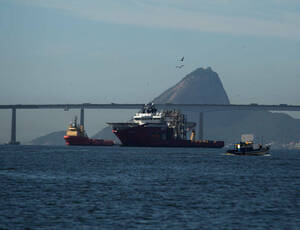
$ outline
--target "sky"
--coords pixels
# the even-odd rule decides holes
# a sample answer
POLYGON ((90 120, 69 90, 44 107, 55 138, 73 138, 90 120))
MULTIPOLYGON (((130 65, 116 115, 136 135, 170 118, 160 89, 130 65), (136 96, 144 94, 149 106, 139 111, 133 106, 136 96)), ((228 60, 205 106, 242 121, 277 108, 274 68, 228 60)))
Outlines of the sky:
MULTIPOLYGON (((257 103, 262 104, 291 104, 300 105, 300 21, 300 0, 263 0, 259 1, 245 0, 84 0, 0 0, 0 104, 71 103, 144 103, 148 102, 179 81, 187 74, 200 67, 210 67, 218 73, 231 102, 237 104, 257 103), (175 68, 181 56, 185 57, 185 66, 181 69, 175 68)), ((17 138, 22 141, 28 141, 35 137, 66 128, 69 122, 80 111, 17 111, 17 138)), ((86 127, 88 134, 92 135, 104 127, 105 122, 127 120, 135 111, 86 111, 86 127)), ((10 140, 11 111, 0 111, 0 143, 10 140)))

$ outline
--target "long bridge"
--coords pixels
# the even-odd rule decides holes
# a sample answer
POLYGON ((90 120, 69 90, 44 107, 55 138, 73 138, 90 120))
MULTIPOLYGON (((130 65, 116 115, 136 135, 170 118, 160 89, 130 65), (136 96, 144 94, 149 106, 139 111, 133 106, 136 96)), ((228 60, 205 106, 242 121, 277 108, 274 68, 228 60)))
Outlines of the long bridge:
MULTIPOLYGON (((177 104, 168 103, 164 104, 155 104, 156 108, 160 110, 165 109, 175 109, 183 111, 191 111, 199 113, 199 120, 198 124, 199 130, 199 139, 203 139, 204 112, 223 111, 246 110, 261 111, 263 110, 268 111, 300 111, 300 105, 290 105, 286 104, 272 105, 260 105, 255 103, 249 104, 228 104, 224 105, 218 104, 177 104)), ((84 126, 84 110, 87 109, 134 109, 138 109, 142 108, 145 104, 119 104, 115 103, 105 104, 101 104, 84 103, 80 104, 24 104, 4 105, 0 105, 0 109, 12 109, 11 130, 11 137, 10 144, 18 144, 16 137, 16 113, 17 109, 61 109, 65 110, 76 109, 80 109, 80 124, 84 126)))

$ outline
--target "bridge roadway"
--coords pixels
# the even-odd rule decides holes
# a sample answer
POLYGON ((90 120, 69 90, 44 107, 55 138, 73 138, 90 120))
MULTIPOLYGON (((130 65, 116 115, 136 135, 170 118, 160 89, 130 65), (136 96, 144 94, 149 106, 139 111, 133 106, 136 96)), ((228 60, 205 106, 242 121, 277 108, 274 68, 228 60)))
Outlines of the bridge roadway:
MULTIPOLYGON (((199 139, 203 139, 203 127, 204 123, 203 120, 204 112, 223 111, 246 110, 252 110, 283 111, 300 111, 300 105, 289 105, 285 104, 273 105, 243 104, 229 104, 225 105, 215 104, 177 104, 167 103, 165 104, 154 104, 158 110, 165 109, 179 109, 185 111, 199 112, 199 116, 198 129, 199 129, 198 136, 199 139)), ((62 109, 66 110, 73 109, 81 109, 80 118, 80 124, 84 126, 84 109, 138 109, 142 108, 144 104, 118 104, 114 103, 106 104, 98 104, 85 103, 81 104, 26 104, 4 105, 0 105, 0 109, 12 109, 11 139, 10 144, 19 144, 16 140, 16 109, 62 109)))
MULTIPOLYGON (((256 110, 279 111, 300 111, 300 105, 289 105, 285 104, 275 105, 270 105, 248 104, 229 104, 225 105, 213 104, 176 104, 169 103, 165 104, 154 104, 159 109, 179 109, 189 111, 194 111, 205 112, 212 111, 245 110, 256 110)), ((0 105, 0 109, 62 109, 66 110, 73 109, 140 109, 145 104, 119 104, 115 103, 107 104, 98 104, 85 103, 81 104, 26 104, 4 105, 0 105)))

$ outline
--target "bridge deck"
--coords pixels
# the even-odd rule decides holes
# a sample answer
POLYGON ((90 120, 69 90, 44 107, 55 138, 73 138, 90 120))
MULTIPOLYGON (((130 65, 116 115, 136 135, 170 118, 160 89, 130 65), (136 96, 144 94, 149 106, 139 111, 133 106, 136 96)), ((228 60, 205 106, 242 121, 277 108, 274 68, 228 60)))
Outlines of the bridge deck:
MULTIPOLYGON (((241 104, 230 104, 226 105, 210 104, 154 104, 159 109, 176 109, 196 111, 211 111, 246 110, 257 110, 280 111, 300 111, 300 105, 288 105, 284 104, 276 105, 241 104)), ((108 104, 98 104, 85 103, 81 104, 26 104, 4 105, 0 105, 0 109, 14 109, 12 108, 19 109, 62 109, 66 110, 73 109, 134 109, 140 109, 145 104, 118 104, 114 103, 108 104)))

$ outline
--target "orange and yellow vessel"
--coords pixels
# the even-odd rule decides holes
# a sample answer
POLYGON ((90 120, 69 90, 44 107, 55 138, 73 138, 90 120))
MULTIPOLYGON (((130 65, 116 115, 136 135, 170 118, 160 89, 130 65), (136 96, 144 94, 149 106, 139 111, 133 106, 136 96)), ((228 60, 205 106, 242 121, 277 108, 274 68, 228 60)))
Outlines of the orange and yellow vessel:
POLYGON ((79 145, 84 146, 88 145, 95 146, 110 146, 114 145, 114 141, 110 140, 98 139, 90 139, 87 135, 84 129, 84 126, 82 125, 78 125, 77 122, 77 117, 75 117, 74 121, 70 123, 70 124, 66 132, 66 134, 64 137, 64 139, 66 143, 66 145, 79 145))

